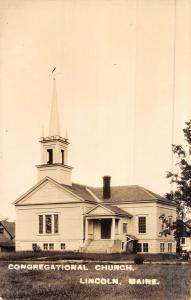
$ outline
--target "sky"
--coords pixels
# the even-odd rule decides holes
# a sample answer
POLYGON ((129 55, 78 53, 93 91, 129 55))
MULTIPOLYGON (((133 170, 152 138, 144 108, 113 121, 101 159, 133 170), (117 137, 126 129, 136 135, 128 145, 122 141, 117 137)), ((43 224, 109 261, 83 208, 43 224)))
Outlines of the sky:
POLYGON ((69 164, 74 167, 72 181, 93 186, 102 186, 102 176, 110 174, 112 185, 124 185, 137 184, 163 195, 171 188, 165 176, 167 171, 172 169, 171 143, 183 143, 182 130, 185 121, 191 119, 191 2, 186 0, 39 0, 0 0, 0 176, 0 201, 1 205, 0 216, 15 219, 13 202, 37 182, 37 170, 35 166, 41 162, 40 139, 43 127, 46 136, 48 132, 52 92, 52 80, 51 71, 56 65, 57 71, 57 92, 62 136, 65 136, 67 130, 70 143, 69 154, 69 164))

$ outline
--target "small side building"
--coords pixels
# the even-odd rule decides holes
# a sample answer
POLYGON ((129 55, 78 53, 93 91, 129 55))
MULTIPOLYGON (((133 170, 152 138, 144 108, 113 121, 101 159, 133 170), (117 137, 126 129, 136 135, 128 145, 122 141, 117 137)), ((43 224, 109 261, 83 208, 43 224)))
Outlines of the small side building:
POLYGON ((7 252, 14 251, 15 249, 15 222, 8 222, 7 220, 3 220, 1 221, 0 222, 0 252, 7 252))
POLYGON ((191 252, 191 219, 190 219, 186 221, 185 224, 186 229, 184 233, 184 236, 181 237, 181 245, 180 245, 183 251, 191 252))

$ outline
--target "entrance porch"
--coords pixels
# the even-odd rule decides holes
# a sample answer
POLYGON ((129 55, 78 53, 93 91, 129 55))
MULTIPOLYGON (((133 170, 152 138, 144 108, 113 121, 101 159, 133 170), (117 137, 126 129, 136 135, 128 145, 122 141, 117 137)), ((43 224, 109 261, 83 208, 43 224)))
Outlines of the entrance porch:
POLYGON ((85 240, 114 240, 118 238, 119 236, 119 231, 118 233, 119 227, 119 218, 112 217, 104 217, 100 218, 86 217, 85 222, 85 240))
POLYGON ((88 211, 84 216, 85 224, 84 225, 85 240, 84 245, 81 250, 84 252, 101 253, 113 253, 122 252, 122 222, 127 222, 128 219, 133 217, 125 211, 115 206, 108 205, 104 204, 99 204, 88 211))
POLYGON ((120 220, 119 218, 111 217, 94 218, 90 217, 86 217, 85 222, 85 229, 86 227, 85 236, 85 252, 100 253, 104 253, 121 252, 121 242, 119 239, 119 224, 120 220))

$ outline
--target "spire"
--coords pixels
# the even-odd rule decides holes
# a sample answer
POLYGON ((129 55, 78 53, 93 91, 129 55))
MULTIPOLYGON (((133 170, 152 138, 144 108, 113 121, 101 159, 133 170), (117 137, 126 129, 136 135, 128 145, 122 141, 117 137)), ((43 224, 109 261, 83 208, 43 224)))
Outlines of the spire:
POLYGON ((42 126, 42 130, 41 137, 44 138, 44 126, 42 126))
POLYGON ((65 137, 68 141, 68 131, 66 127, 65 137))
POLYGON ((59 116, 58 106, 57 101, 57 94, 56 83, 56 79, 55 72, 56 68, 54 68, 52 72, 53 78, 53 91, 52 98, 51 113, 50 117, 49 132, 49 136, 59 136, 60 134, 59 116))

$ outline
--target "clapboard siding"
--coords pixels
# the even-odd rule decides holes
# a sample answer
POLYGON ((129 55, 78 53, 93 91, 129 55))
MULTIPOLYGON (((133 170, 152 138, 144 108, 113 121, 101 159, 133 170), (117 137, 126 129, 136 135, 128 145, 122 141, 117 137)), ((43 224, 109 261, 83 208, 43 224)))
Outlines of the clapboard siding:
POLYGON ((69 192, 61 188, 50 182, 46 182, 42 185, 37 189, 36 189, 22 200, 19 204, 34 204, 55 203, 72 202, 81 201, 76 197, 74 196, 69 192))

